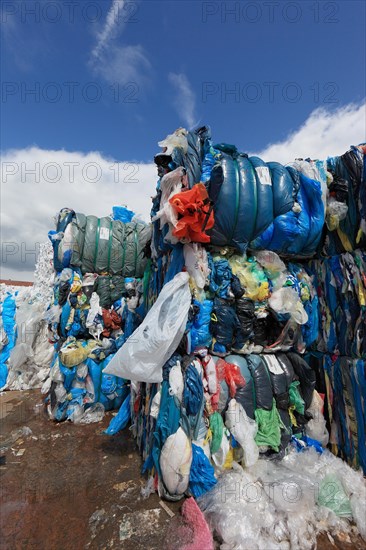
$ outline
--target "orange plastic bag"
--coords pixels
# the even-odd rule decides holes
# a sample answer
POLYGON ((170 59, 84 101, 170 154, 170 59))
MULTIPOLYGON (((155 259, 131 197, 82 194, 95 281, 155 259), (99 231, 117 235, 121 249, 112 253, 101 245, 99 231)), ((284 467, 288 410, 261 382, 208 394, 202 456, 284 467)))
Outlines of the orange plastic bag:
POLYGON ((223 359, 218 359, 216 366, 221 373, 224 368, 225 376, 225 380, 229 388, 230 396, 232 398, 234 398, 236 393, 237 387, 244 387, 246 383, 245 380, 240 371, 240 369, 237 365, 227 362, 223 359))
POLYGON ((204 184, 200 183, 193 186, 192 189, 184 191, 173 196, 169 201, 172 206, 180 217, 176 226, 173 231, 173 235, 179 239, 188 242, 197 242, 206 243, 210 242, 210 238, 202 229, 206 221, 205 229, 209 229, 213 227, 214 223, 214 215, 212 210, 210 210, 210 202, 207 191, 204 184))

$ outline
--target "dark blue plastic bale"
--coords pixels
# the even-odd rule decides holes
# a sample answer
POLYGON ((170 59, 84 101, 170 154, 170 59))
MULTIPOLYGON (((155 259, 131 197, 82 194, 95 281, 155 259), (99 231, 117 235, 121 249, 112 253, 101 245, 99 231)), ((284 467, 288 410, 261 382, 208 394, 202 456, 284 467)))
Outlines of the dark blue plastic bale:
POLYGON ((256 408, 259 408, 267 410, 272 410, 273 402, 273 396, 272 385, 270 375, 264 360, 258 355, 251 354, 246 358, 254 383, 256 398, 256 408))
POLYGON ((281 366, 281 367, 285 374, 287 379, 287 382, 288 388, 292 382, 296 379, 295 373, 291 362, 286 353, 281 352, 277 354, 277 358, 281 366))
POLYGON ((211 243, 216 246, 225 246, 229 245, 239 247, 241 246, 233 241, 238 215, 238 207, 240 180, 238 165, 230 156, 223 154, 220 164, 215 166, 212 171, 209 189, 210 198, 212 199, 213 194, 219 186, 220 191, 214 205, 215 224, 210 233, 211 237, 211 243))
POLYGON ((315 372, 306 362, 301 356, 293 352, 287 353, 287 356, 291 362, 295 372, 299 379, 300 383, 300 391, 305 403, 305 411, 310 407, 316 383, 316 376, 315 372))
POLYGON ((267 165, 271 173, 273 200, 273 209, 274 217, 282 215, 291 210, 294 203, 294 199, 298 190, 298 186, 293 179, 288 169, 280 163, 274 162, 268 162, 267 165))
POLYGON ((250 241, 253 237, 255 230, 258 213, 257 190, 257 182, 252 164, 246 155, 239 155, 237 159, 240 177, 240 195, 238 216, 237 225, 235 233, 235 240, 239 242, 242 240, 246 243, 250 241))
POLYGON ((254 233, 250 236, 253 238, 262 233, 274 219, 273 200, 273 194, 271 176, 269 169, 264 161, 257 157, 250 157, 249 160, 253 167, 256 180, 257 198, 257 215, 254 233))
MULTIPOLYGON (((258 157, 252 157, 239 153, 234 146, 226 144, 219 144, 214 147, 221 151, 221 157, 212 169, 210 180, 208 184, 209 195, 214 204, 215 224, 211 232, 211 243, 216 246, 231 246, 242 252, 246 250, 248 243, 262 234, 268 227, 268 232, 255 244, 254 248, 272 248, 271 241, 276 228, 271 226, 274 218, 285 214, 291 211, 300 183, 287 168, 278 163, 266 163, 258 157)), ((276 247, 281 241, 281 230, 289 228, 288 235, 288 245, 296 233, 296 219, 292 219, 287 224, 285 219, 277 230, 276 247)), ((207 156, 206 162, 209 169, 212 158, 207 156)))

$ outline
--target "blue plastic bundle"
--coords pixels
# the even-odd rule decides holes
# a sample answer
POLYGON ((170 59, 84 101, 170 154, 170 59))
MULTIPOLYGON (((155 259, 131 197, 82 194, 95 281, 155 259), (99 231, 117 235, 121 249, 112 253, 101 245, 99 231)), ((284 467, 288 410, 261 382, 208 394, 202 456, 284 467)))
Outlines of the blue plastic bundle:
POLYGON ((187 414, 194 416, 199 412, 203 399, 203 387, 201 378, 196 368, 192 364, 188 366, 185 375, 185 381, 183 397, 184 403, 186 410, 187 414))
POLYGON ((191 329, 191 349, 194 350, 200 347, 210 347, 212 339, 209 328, 213 306, 213 302, 210 300, 205 300, 201 303, 194 299, 194 304, 199 308, 199 312, 196 316, 193 322, 191 329))
POLYGON ((108 427, 104 432, 107 435, 113 435, 126 427, 129 421, 131 416, 130 405, 130 400, 131 398, 129 388, 125 386, 124 394, 125 394, 124 400, 116 416, 112 418, 112 419, 108 427))
POLYGON ((250 248, 255 249, 263 249, 272 250, 278 253, 282 254, 298 256, 309 256, 313 255, 319 244, 323 228, 325 215, 320 182, 308 178, 302 174, 298 173, 293 169, 289 168, 294 180, 297 176, 300 184, 300 188, 296 196, 296 202, 298 206, 279 216, 275 217, 273 221, 261 235, 251 242, 250 248))
POLYGON ((238 152, 235 146, 226 144, 218 144, 206 152, 203 164, 201 179, 207 182, 208 193, 214 205, 215 224, 210 233, 211 237, 211 243, 216 246, 231 246, 244 252, 250 242, 263 232, 272 223, 275 218, 284 214, 292 208, 297 191, 298 182, 292 178, 292 174, 287 168, 278 163, 266 163, 257 157, 249 157, 245 154, 238 152))
POLYGON ((131 221, 135 214, 135 213, 124 206, 113 206, 112 211, 112 215, 114 220, 118 220, 122 222, 123 223, 127 223, 131 221))
POLYGON ((10 351, 14 348, 16 337, 16 332, 15 313, 16 307, 15 300, 15 296, 9 294, 5 299, 2 305, 2 314, 3 328, 7 336, 8 341, 0 352, 0 389, 6 384, 8 373, 7 362, 10 356, 10 351))
POLYGON ((211 489, 217 482, 217 480, 214 475, 214 469, 201 447, 200 447, 192 443, 192 460, 190 472, 189 489, 193 496, 197 498, 201 496, 211 489))

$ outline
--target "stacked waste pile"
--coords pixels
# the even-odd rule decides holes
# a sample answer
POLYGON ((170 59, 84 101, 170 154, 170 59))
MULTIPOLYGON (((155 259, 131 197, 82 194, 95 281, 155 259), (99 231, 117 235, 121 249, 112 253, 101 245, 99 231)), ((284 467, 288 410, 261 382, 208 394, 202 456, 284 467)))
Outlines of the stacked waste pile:
MULTIPOLYGON (((150 310, 140 327, 110 363, 106 371, 132 380, 132 409, 135 414, 134 429, 145 460, 145 469, 159 473, 159 490, 169 498, 180 498, 184 492, 181 486, 173 491, 161 462, 178 437, 187 453, 186 459, 192 460, 192 445, 204 447, 210 461, 218 468, 231 463, 235 447, 235 433, 225 433, 225 420, 230 397, 232 407, 240 407, 240 414, 253 423, 251 441, 257 453, 271 454, 284 449, 294 433, 306 440, 305 428, 312 415, 306 411, 312 406, 321 414, 322 403, 314 393, 315 374, 295 351, 302 353, 317 340, 318 332, 318 298, 308 275, 301 265, 294 263, 285 264, 273 251, 253 249, 268 246, 286 255, 312 256, 319 245, 325 217, 326 181, 326 162, 299 161, 287 168, 277 163, 265 163, 260 159, 239 153, 235 147, 222 144, 212 146, 207 127, 188 134, 181 129, 159 144, 165 149, 155 158, 160 178, 152 209, 153 230, 151 263, 149 267, 149 289, 144 302, 150 310), (178 430, 180 423, 191 429, 178 430), (249 247, 253 253, 243 254, 249 247), (268 431, 262 434, 263 425, 268 431)), ((328 439, 323 430, 318 436, 325 445, 328 439)), ((184 479, 188 488, 189 466, 184 479)))
POLYGON ((112 216, 101 218, 79 214, 67 208, 61 210, 56 221, 56 230, 48 232, 53 247, 55 276, 52 301, 46 317, 55 351, 50 373, 42 389, 47 395, 48 411, 51 418, 59 421, 67 419, 76 422, 94 422, 103 418, 105 410, 118 409, 124 402, 127 409, 129 402, 129 387, 126 380, 101 372, 136 327, 143 312, 140 306, 142 284, 141 280, 146 264, 145 249, 151 237, 151 227, 138 220, 126 207, 114 207, 112 216))
MULTIPOLYGON (((323 412, 325 393, 320 371, 304 360, 305 352, 318 348, 319 327, 323 327, 323 296, 313 272, 315 263, 299 264, 299 259, 311 258, 324 244, 323 226, 335 212, 328 208, 334 201, 328 187, 335 178, 324 161, 297 160, 292 166, 286 167, 239 153, 235 147, 224 144, 212 145, 207 127, 188 133, 182 128, 162 142, 163 152, 156 156, 159 179, 152 211, 153 230, 150 262, 146 271, 143 298, 147 315, 106 367, 105 372, 131 380, 131 404, 132 428, 144 460, 143 471, 148 473, 148 482, 143 492, 145 496, 156 489, 165 499, 178 500, 187 494, 196 497, 212 527, 216 529, 227 547, 242 547, 249 538, 252 548, 312 548, 319 530, 350 532, 350 525, 338 517, 353 519, 366 537, 363 523, 366 488, 360 473, 352 472, 347 465, 324 450, 330 439, 323 412), (270 492, 250 509, 247 498, 237 506, 222 498, 226 488, 245 484, 270 492), (275 486, 287 487, 290 477, 304 504, 303 516, 290 499, 272 493, 275 486), (304 475, 296 470, 297 461, 307 465, 304 475), (315 492, 314 471, 321 488, 319 495, 315 492), (241 529, 243 515, 249 519, 241 529), (300 492, 305 487, 312 496, 300 492)), ((365 374, 359 369, 359 385, 364 384, 365 374)))
POLYGON ((52 293, 53 278, 52 255, 52 248, 49 242, 41 245, 35 271, 35 281, 32 287, 3 288, 1 292, 1 318, 0 383, 0 389, 21 390, 41 387, 43 382, 49 374, 49 368, 53 355, 53 346, 49 343, 47 324, 44 319, 45 313, 49 305, 52 293))

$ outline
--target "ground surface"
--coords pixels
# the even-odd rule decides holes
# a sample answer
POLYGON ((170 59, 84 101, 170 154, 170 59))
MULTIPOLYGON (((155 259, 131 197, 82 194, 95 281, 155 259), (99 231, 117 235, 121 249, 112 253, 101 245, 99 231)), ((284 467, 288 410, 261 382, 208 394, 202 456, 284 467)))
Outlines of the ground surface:
MULTIPOLYGON (((30 392, 6 392, 0 395, 0 415, 1 423, 0 446, 7 442, 12 431, 27 426, 33 431, 31 435, 21 437, 5 451, 5 463, 0 466, 1 481, 0 546, 1 550, 44 550, 65 550, 121 548, 126 550, 178 548, 180 543, 174 537, 181 503, 163 503, 169 510, 164 509, 158 496, 154 494, 144 500, 139 493, 147 481, 140 476, 141 462, 128 429, 112 438, 101 434, 111 418, 110 412, 100 424, 77 426, 67 423, 56 424, 48 420, 42 405, 42 397, 38 390, 30 392)), ((335 541, 335 545, 324 535, 319 540, 318 549, 360 550, 366 547, 359 539, 350 544, 345 541, 335 541)))

